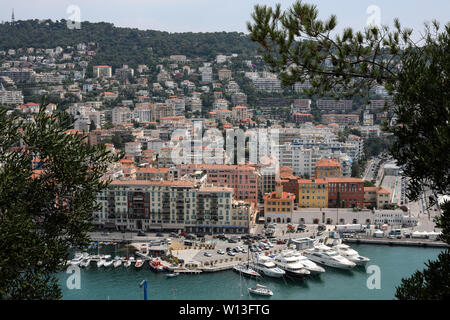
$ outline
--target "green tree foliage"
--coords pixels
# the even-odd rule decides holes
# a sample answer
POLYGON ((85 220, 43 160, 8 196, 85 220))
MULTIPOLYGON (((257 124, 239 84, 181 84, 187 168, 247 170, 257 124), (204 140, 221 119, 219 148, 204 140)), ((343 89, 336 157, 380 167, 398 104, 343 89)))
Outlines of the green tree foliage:
POLYGON ((51 118, 44 113, 45 107, 41 108, 33 123, 25 123, 12 117, 8 118, 3 110, 0 113, 0 231, 0 299, 61 299, 61 292, 54 274, 65 269, 64 263, 69 257, 69 246, 83 246, 88 244, 87 232, 91 227, 92 210, 96 208, 95 199, 97 194, 107 186, 107 182, 100 180, 110 163, 117 158, 108 153, 104 146, 89 146, 85 141, 86 137, 76 134, 67 134, 63 112, 51 118), (36 156, 41 159, 40 175, 34 172, 31 163, 36 156))
MULTIPOLYGON (((386 128, 394 134, 396 139, 390 151, 412 183, 408 185, 407 195, 410 200, 417 200, 425 185, 434 194, 430 202, 434 203, 438 195, 450 193, 450 163, 447 158, 450 147, 450 98, 450 23, 442 31, 437 21, 430 25, 426 24, 423 38, 418 42, 411 38, 412 30, 401 27, 400 22, 395 19, 393 31, 386 27, 369 27, 361 32, 346 28, 341 35, 332 35, 338 22, 335 15, 324 21, 319 20, 317 7, 298 0, 293 6, 282 13, 278 4, 275 8, 257 5, 252 15, 253 23, 248 23, 251 39, 259 43, 265 60, 275 72, 279 73, 284 84, 288 85, 309 80, 313 87, 313 92, 332 94, 337 97, 352 96, 357 93, 361 94, 376 85, 383 85, 393 96, 394 106, 390 111, 397 116, 397 124, 386 128)), ((403 279, 401 286, 397 288, 396 297, 400 299, 441 299, 450 297, 449 251, 445 250, 436 261, 428 263, 428 269, 416 272, 411 278, 403 279)), ((437 220, 437 226, 443 229, 442 240, 450 244, 450 204, 441 206, 442 214, 437 220)), ((369 140, 369 154, 379 153, 374 139, 372 148, 369 140)))
MULTIPOLYGON (((81 22, 81 29, 68 29, 66 20, 56 21, 40 21, 36 19, 32 20, 18 21, 13 25, 9 23, 0 24, 0 49, 15 48, 48 48, 72 46, 79 43, 95 42, 97 46, 97 52, 90 65, 107 63, 115 68, 122 67, 122 64, 128 64, 131 68, 143 63, 151 67, 150 73, 156 72, 153 68, 157 63, 157 58, 169 56, 175 54, 183 54, 189 57, 213 58, 220 53, 229 55, 233 53, 242 54, 256 54, 256 46, 245 34, 236 32, 194 33, 173 33, 151 30, 142 30, 116 27, 112 24, 103 22, 97 23, 81 22)), ((93 68, 88 68, 88 77, 93 68)))

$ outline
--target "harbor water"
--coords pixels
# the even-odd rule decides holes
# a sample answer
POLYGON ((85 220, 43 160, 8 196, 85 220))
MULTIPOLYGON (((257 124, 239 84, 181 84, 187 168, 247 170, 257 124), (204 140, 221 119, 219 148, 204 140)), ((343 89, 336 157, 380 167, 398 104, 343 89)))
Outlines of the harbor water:
MULTIPOLYGON (((268 286, 273 292, 273 296, 269 299, 298 300, 318 299, 323 300, 342 300, 353 299, 376 300, 380 299, 387 300, 395 299, 395 289, 401 282, 402 278, 410 276, 417 270, 423 270, 427 261, 436 259, 441 249, 432 248, 352 244, 351 247, 358 251, 361 255, 372 259, 365 268, 359 268, 349 271, 339 270, 326 267, 326 272, 318 277, 308 277, 302 280, 263 278, 258 283, 268 286), (373 280, 379 271, 380 289, 376 288, 376 284, 373 280)), ((65 273, 57 274, 63 293, 63 299, 76 300, 109 300, 143 300, 143 289, 139 288, 139 283, 144 279, 148 279, 148 294, 150 300, 190 299, 203 300, 228 299, 232 300, 247 299, 268 299, 261 297, 249 296, 246 288, 255 286, 255 280, 242 277, 237 273, 231 270, 212 273, 203 273, 195 275, 183 274, 173 278, 167 278, 164 273, 153 273, 147 263, 140 269, 136 269, 133 264, 130 268, 121 267, 117 268, 97 268, 93 262, 90 267, 80 270, 80 288, 68 289, 67 283, 71 274, 65 273)), ((99 253, 126 256, 127 252, 125 247, 117 250, 112 246, 103 246, 99 253)))

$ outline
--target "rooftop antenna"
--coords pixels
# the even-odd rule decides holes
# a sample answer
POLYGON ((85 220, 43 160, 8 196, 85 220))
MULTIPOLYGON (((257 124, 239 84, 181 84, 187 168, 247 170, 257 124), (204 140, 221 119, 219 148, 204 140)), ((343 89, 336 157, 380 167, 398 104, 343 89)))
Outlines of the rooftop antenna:
POLYGON ((13 25, 15 22, 14 9, 12 9, 11 22, 13 25))

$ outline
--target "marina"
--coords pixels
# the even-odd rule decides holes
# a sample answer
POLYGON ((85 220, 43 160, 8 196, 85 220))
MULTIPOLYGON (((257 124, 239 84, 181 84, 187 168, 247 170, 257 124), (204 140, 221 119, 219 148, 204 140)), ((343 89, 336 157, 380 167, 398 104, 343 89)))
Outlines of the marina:
MULTIPOLYGON (((154 272, 147 261, 140 258, 143 265, 139 268, 121 266, 117 268, 96 267, 93 261, 89 267, 81 269, 81 290, 68 290, 65 284, 68 274, 62 273, 58 275, 62 286, 64 299, 142 299, 141 292, 136 285, 145 278, 149 280, 149 299, 212 299, 250 299, 269 298, 247 293, 248 288, 255 287, 256 283, 254 278, 243 276, 237 272, 232 270, 233 266, 221 267, 219 272, 206 272, 213 270, 185 269, 180 268, 161 272, 154 272)), ((258 283, 269 288, 274 293, 269 299, 394 299, 395 286, 399 284, 402 278, 411 275, 414 271, 424 268, 428 259, 435 259, 441 250, 434 248, 429 248, 394 246, 390 247, 359 244, 354 244, 350 246, 363 256, 370 257, 370 262, 364 267, 359 266, 347 271, 323 266, 325 272, 321 272, 319 276, 307 275, 302 281, 291 277, 274 278, 265 276, 261 277, 258 283), (365 270, 372 265, 379 266, 381 273, 381 290, 372 290, 367 288, 367 280, 370 275, 365 270)), ((105 245, 100 249, 103 255, 110 255, 116 252, 120 256, 126 255, 129 248, 122 246, 105 245)))

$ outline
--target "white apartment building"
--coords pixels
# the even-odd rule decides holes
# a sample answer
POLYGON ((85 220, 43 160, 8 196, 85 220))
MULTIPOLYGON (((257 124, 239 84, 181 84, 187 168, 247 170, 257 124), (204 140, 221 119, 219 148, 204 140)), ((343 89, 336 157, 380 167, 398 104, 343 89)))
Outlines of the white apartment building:
POLYGON ((131 121, 132 113, 129 107, 114 107, 112 111, 112 123, 128 123, 131 121))

